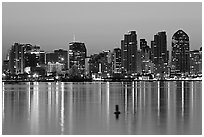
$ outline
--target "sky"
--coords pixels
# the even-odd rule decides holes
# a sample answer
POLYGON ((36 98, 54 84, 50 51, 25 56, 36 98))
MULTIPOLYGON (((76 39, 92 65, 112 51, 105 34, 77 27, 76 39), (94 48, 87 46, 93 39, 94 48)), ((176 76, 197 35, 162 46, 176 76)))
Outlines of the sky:
MULTIPOLYGON (((30 43, 33 45, 40 45, 41 49, 47 51, 52 51, 60 48, 68 50, 69 43, 73 41, 75 36, 75 40, 85 43, 88 53, 88 55, 101 52, 104 50, 112 50, 117 47, 121 47, 120 42, 124 37, 124 34, 132 30, 136 30, 138 43, 140 38, 145 38, 150 46, 153 36, 160 31, 166 31, 167 35, 167 48, 171 51, 171 38, 176 31, 180 29, 184 30, 190 37, 190 50, 199 49, 202 45, 202 2, 197 2, 193 3, 187 2, 180 2, 182 3, 174 2, 170 3, 164 2, 165 3, 153 2, 154 3, 146 2, 143 3, 139 2, 102 2, 91 3, 89 2, 79 2, 75 3, 71 2, 62 3, 54 2, 49 3, 47 2, 43 3, 41 2, 37 3, 31 2, 26 3, 18 2, 14 3, 10 2, 2 2, 2 59, 5 59, 9 49, 14 42, 23 43, 30 43)), ((139 50, 139 44, 138 45, 139 50)))

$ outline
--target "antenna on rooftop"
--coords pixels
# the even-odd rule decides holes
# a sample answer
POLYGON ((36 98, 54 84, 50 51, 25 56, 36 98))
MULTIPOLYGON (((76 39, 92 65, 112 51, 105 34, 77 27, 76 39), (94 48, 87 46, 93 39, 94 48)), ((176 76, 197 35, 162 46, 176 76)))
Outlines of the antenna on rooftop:
POLYGON ((73 42, 75 42, 75 33, 73 36, 73 42))

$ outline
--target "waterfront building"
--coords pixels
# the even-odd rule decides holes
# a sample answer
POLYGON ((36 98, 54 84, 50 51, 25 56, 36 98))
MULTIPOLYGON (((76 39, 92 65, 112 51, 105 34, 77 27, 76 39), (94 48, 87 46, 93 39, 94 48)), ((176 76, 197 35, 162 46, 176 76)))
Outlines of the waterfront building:
POLYGON ((25 65, 24 68, 24 72, 25 72, 30 75, 34 75, 43 76, 45 75, 46 66, 45 65, 45 52, 39 48, 41 47, 36 45, 35 45, 33 46, 26 46, 26 52, 24 52, 24 61, 25 65))
POLYGON ((56 53, 57 58, 57 62, 58 62, 64 65, 64 69, 67 70, 68 68, 68 51, 67 50, 59 49, 58 50, 54 50, 55 55, 56 53))
POLYGON ((94 77, 108 77, 112 75, 112 55, 110 51, 111 50, 107 50, 107 51, 100 52, 99 54, 94 54, 90 56, 89 65, 90 73, 92 76, 95 75, 94 77))
POLYGON ((23 73, 24 63, 23 59, 24 57, 24 49, 23 44, 15 43, 14 42, 14 46, 13 44, 9 52, 9 67, 11 74, 16 74, 23 73))
POLYGON ((9 70, 11 74, 16 74, 14 75, 22 74, 24 73, 25 63, 25 54, 32 49, 32 45, 30 44, 24 44, 18 43, 14 43, 11 47, 11 49, 9 51, 9 70))
POLYGON ((49 63, 49 66, 47 66, 49 68, 47 69, 50 73, 50 70, 54 70, 56 68, 55 66, 60 64, 60 70, 62 66, 62 70, 60 71, 64 71, 68 69, 68 51, 66 50, 60 49, 56 50, 58 49, 54 50, 54 52, 50 52, 46 53, 46 64, 48 65, 49 63), (53 66, 55 67, 52 67, 53 66))
POLYGON ((141 74, 142 72, 142 54, 141 50, 137 50, 137 61, 136 59, 137 65, 137 74, 141 74))
POLYGON ((54 63, 58 62, 58 58, 57 54, 56 54, 53 52, 47 52, 46 55, 46 63, 47 65, 50 61, 50 63, 54 63))
POLYGON ((116 48, 114 49, 112 55, 113 53, 113 62, 112 67, 113 65, 112 70, 113 68, 113 73, 121 73, 121 49, 120 48, 116 48))
MULTIPOLYGON (((9 51, 8 56, 8 69, 10 74, 15 75, 23 74, 27 73, 28 74, 27 72, 31 73, 32 72, 27 70, 36 70, 35 67, 40 67, 45 64, 45 52, 41 50, 40 51, 40 46, 33 46, 30 44, 28 44, 14 43, 9 51)), ((44 65, 42 69, 45 67, 44 65)))
POLYGON ((90 66, 89 65, 90 57, 87 56, 85 59, 85 76, 87 76, 87 78, 90 74, 90 66))
POLYGON ((24 57, 25 61, 25 67, 37 67, 44 66, 45 64, 45 52, 41 50, 38 51, 32 50, 25 53, 25 59, 24 57))
POLYGON ((176 75, 187 74, 185 75, 189 74, 190 70, 190 58, 189 49, 190 51, 189 42, 189 36, 182 30, 177 30, 179 31, 175 32, 172 38, 172 52, 171 57, 172 55, 171 62, 171 75, 176 75))
POLYGON ((168 71, 168 57, 169 59, 168 54, 169 56, 167 49, 167 36, 165 31, 161 31, 163 32, 158 32, 155 36, 154 34, 154 39, 155 40, 151 41, 151 59, 152 61, 155 65, 154 72, 159 75, 164 74, 162 73, 167 73, 168 71))
POLYGON ((150 58, 151 53, 150 55, 150 49, 148 45, 147 46, 147 41, 144 39, 140 39, 140 43, 141 55, 141 63, 142 75, 144 72, 144 74, 153 72, 151 70, 151 65, 152 67, 151 63, 150 58))
POLYGON ((136 73, 137 71, 137 36, 136 31, 132 31, 128 32, 128 33, 124 35, 124 39, 122 40, 121 41, 121 59, 123 72, 127 73, 128 74, 136 73))
POLYGON ((74 69, 78 69, 79 76, 80 75, 84 75, 85 73, 85 60, 87 56, 87 51, 84 43, 78 42, 73 42, 69 43, 69 61, 68 68, 71 69, 74 67, 77 67, 74 69))
POLYGON ((194 51, 190 51, 190 73, 191 75, 195 75, 202 74, 202 51, 198 50, 192 50, 194 51))
POLYGON ((147 44, 147 41, 144 39, 140 39, 140 48, 142 52, 146 52, 144 51, 149 49, 149 47, 147 44))
POLYGON ((112 73, 112 60, 113 60, 112 56, 112 52, 110 50, 107 50, 102 52, 104 55, 102 56, 104 57, 100 59, 102 59, 101 62, 101 72, 109 77, 112 73))
POLYGON ((2 64, 2 72, 4 73, 8 73, 9 69, 9 60, 4 60, 2 64))
POLYGON ((52 63, 53 62, 48 62, 47 67, 47 72, 48 76, 50 74, 55 74, 53 75, 58 74, 62 74, 62 71, 64 67, 64 64, 58 62, 52 63))
POLYGON ((89 61, 88 60, 89 66, 89 72, 91 75, 99 72, 99 61, 100 57, 99 54, 93 54, 92 56, 91 54, 89 61))

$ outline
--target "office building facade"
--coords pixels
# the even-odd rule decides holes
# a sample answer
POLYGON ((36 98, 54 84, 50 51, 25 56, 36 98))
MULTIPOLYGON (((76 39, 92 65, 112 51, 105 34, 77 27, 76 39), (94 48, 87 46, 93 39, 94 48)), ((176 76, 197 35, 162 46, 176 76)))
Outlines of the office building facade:
POLYGON ((169 59, 168 54, 169 56, 167 49, 167 36, 165 31, 161 31, 163 32, 158 32, 155 36, 154 34, 154 39, 155 40, 151 41, 151 59, 154 64, 155 68, 154 67, 154 72, 157 74, 161 74, 169 72, 168 71, 167 67, 168 65, 168 57, 169 59))
POLYGON ((136 31, 132 31, 128 32, 128 33, 124 35, 124 39, 122 40, 121 41, 121 59, 123 72, 129 74, 136 73, 137 71, 137 36, 136 31))
POLYGON ((194 51, 190 51, 190 74, 193 75, 197 75, 202 74, 202 51, 200 50, 192 50, 194 51))
POLYGON ((85 44, 80 42, 73 42, 69 43, 69 61, 68 68, 70 69, 74 68, 78 70, 77 72, 81 75, 84 75, 85 73, 85 60, 87 56, 87 52, 85 44))
POLYGON ((189 49, 190 51, 189 42, 189 37, 183 30, 179 30, 173 35, 172 40, 172 47, 171 70, 171 74, 173 75, 188 74, 190 71, 190 54, 189 49))
POLYGON ((113 53, 113 64, 112 65, 113 73, 121 73, 121 49, 120 48, 116 48, 114 49, 112 55, 113 53))

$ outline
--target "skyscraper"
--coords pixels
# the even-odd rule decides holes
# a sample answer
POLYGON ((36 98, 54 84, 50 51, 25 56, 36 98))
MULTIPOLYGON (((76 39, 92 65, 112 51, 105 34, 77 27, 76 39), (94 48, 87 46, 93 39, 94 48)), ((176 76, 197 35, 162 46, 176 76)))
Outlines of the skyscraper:
POLYGON ((27 52, 27 51, 31 50, 32 46, 33 45, 27 44, 14 43, 14 45, 12 45, 10 50, 9 53, 9 69, 11 74, 20 74, 24 73, 25 63, 25 55, 27 52))
POLYGON ((164 31, 160 32, 159 32, 155 35, 154 36, 154 41, 151 42, 151 48, 152 52, 151 57, 152 60, 155 65, 155 73, 163 73, 168 71, 167 68, 168 62, 168 58, 167 43, 167 39, 166 32, 164 31))
POLYGON ((121 73, 121 49, 119 48, 115 48, 113 51, 113 72, 116 73, 121 73))
POLYGON ((150 59, 150 49, 148 45, 147 46, 147 41, 144 39, 140 39, 140 43, 141 55, 141 68, 143 73, 150 73, 151 71, 151 64, 152 66, 150 59))
POLYGON ((190 51, 190 73, 191 75, 195 75, 202 74, 202 52, 199 50, 192 50, 194 51, 190 51))
POLYGON ((25 54, 25 58, 24 56, 25 62, 25 67, 39 67, 45 65, 45 52, 42 50, 40 50, 40 46, 35 46, 37 45, 33 46, 30 48, 28 49, 27 47, 27 52, 25 54))
POLYGON ((85 59, 87 55, 87 51, 84 43, 78 42, 73 42, 69 43, 69 65, 68 63, 69 69, 72 69, 74 67, 80 75, 84 75, 85 73, 85 59))
POLYGON ((4 60, 2 64, 2 72, 4 73, 8 73, 9 69, 9 60, 4 60))
POLYGON ((173 35, 172 40, 172 49, 171 70, 171 74, 176 74, 189 73, 190 71, 190 67, 189 44, 189 37, 183 30, 179 30, 173 35))
POLYGON ((124 72, 129 74, 134 73, 138 72, 137 71, 137 36, 136 31, 129 31, 131 32, 127 32, 129 33, 124 35, 124 40, 121 40, 121 54, 122 68, 124 72))
POLYGON ((140 48, 142 52, 145 52, 145 50, 149 49, 149 45, 148 47, 147 42, 145 39, 140 39, 140 48))

